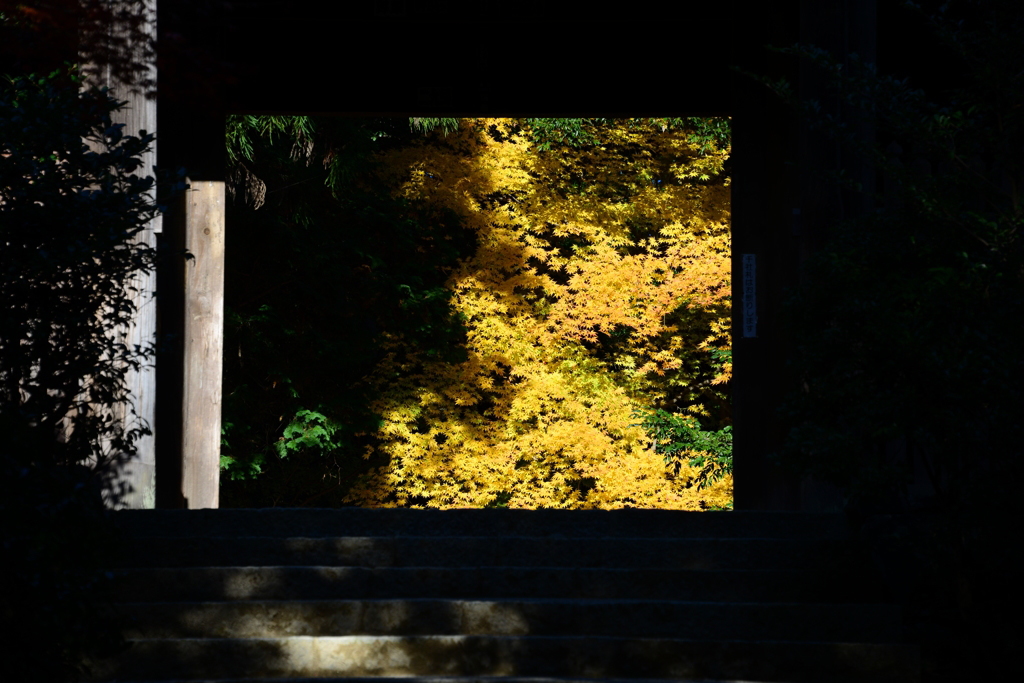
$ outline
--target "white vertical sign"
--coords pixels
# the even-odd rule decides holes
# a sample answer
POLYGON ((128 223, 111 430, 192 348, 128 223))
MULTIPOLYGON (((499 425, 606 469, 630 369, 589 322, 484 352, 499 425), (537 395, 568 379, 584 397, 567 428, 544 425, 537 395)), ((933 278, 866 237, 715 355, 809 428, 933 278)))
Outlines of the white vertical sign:
POLYGON ((756 301, 756 254, 742 254, 742 276, 743 288, 742 299, 743 331, 742 336, 746 338, 756 337, 757 316, 756 301))

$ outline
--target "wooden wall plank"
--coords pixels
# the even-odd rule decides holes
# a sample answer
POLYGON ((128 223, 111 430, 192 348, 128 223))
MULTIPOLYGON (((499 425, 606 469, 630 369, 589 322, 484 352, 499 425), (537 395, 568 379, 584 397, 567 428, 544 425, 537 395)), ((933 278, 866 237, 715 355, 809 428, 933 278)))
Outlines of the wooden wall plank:
MULTIPOLYGON (((151 356, 138 371, 128 367, 125 379, 134 404, 133 411, 125 404, 115 406, 112 413, 116 420, 130 428, 139 424, 146 425, 153 433, 142 437, 136 442, 137 454, 112 478, 107 480, 104 499, 108 506, 114 508, 154 508, 156 496, 155 421, 156 395, 155 359, 151 356)), ((141 131, 155 132, 157 127, 157 104, 155 96, 140 89, 128 87, 108 66, 84 81, 83 86, 108 87, 116 98, 128 104, 111 115, 112 123, 124 125, 123 134, 138 137, 141 131)), ((147 274, 137 272, 128 285, 136 290, 128 292, 136 308, 135 324, 116 339, 131 348, 153 348, 156 341, 156 272, 147 274)), ((161 231, 162 217, 156 216, 137 237, 136 241, 156 248, 156 234, 161 231)), ((142 165, 136 172, 140 176, 155 175, 156 147, 155 141, 149 151, 141 156, 142 165)), ((156 37, 156 0, 148 0, 143 30, 150 37, 156 37)), ((149 78, 156 79, 156 63, 152 62, 144 66, 149 78)), ((129 50, 138 49, 138 45, 128 45, 129 50)), ((120 30, 111 26, 111 32, 120 30)), ((150 195, 155 199, 155 190, 150 195)))

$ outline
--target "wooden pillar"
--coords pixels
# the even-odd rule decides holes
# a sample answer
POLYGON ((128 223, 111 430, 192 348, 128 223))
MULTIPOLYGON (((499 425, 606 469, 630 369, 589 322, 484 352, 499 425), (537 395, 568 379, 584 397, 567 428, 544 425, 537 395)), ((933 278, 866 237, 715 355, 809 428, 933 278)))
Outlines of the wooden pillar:
MULTIPOLYGON (((733 363, 732 400, 734 427, 734 506, 736 510, 797 510, 798 501, 794 484, 768 457, 774 447, 777 371, 784 361, 784 350, 779 341, 778 301, 782 298, 779 281, 794 264, 784 256, 789 244, 791 202, 789 196, 795 183, 795 122, 791 110, 774 94, 745 76, 737 76, 733 83, 733 134, 734 168, 732 217, 733 363)), ((798 1, 760 11, 747 19, 764 28, 758 39, 737 43, 737 60, 750 72, 793 82, 799 74, 793 61, 765 50, 763 44, 788 45, 799 41, 798 1)))
MULTIPOLYGON (((776 411, 792 382, 785 364, 796 341, 783 322, 783 307, 789 288, 799 284, 801 264, 821 246, 838 220, 870 212, 872 198, 841 192, 824 174, 842 168, 869 189, 874 185, 871 167, 824 134, 810 130, 807 121, 790 108, 780 109, 779 101, 765 89, 742 88, 733 95, 740 114, 734 120, 734 211, 733 244, 734 358, 733 403, 735 431, 735 506, 736 510, 836 511, 843 505, 842 492, 824 483, 800 478, 773 464, 767 455, 779 451, 787 436, 776 411), (743 255, 753 255, 756 270, 753 278, 757 323, 752 336, 743 335, 743 255)), ((852 52, 873 63, 876 50, 876 0, 849 0, 841 4, 801 0, 789 6, 799 10, 770 32, 771 40, 756 41, 782 47, 799 43, 819 46, 841 60, 852 52)), ((759 52, 759 60, 747 57, 750 71, 795 84, 800 98, 820 100, 826 112, 853 126, 864 141, 873 139, 871 122, 855 124, 849 107, 829 91, 827 78, 804 61, 759 52)))
MULTIPOLYGON (((800 164, 797 195, 794 199, 794 210, 799 212, 799 223, 794 223, 794 237, 789 258, 795 263, 788 276, 790 286, 798 284, 802 264, 826 243, 834 227, 844 220, 869 214, 873 209, 875 177, 873 165, 846 145, 821 131, 812 131, 805 120, 801 125, 799 143, 800 164), (842 169, 850 179, 861 182, 866 191, 861 194, 842 188, 825 174, 842 169)), ((875 63, 877 48, 877 0, 850 0, 844 3, 819 3, 805 1, 801 5, 801 41, 825 49, 836 59, 848 64, 848 55, 857 54, 864 62, 875 63)), ((872 120, 859 120, 859 112, 830 90, 829 77, 819 68, 801 60, 799 88, 802 99, 820 101, 823 115, 828 114, 845 123, 865 143, 874 143, 875 130, 872 120)), ((842 510, 845 493, 840 488, 807 476, 798 483, 799 510, 810 512, 829 512, 842 510)), ((796 342, 786 331, 783 343, 788 347, 796 342)))
POLYGON ((182 459, 181 482, 184 507, 191 509, 219 507, 219 495, 224 298, 225 184, 219 181, 192 181, 185 195, 185 246, 192 256, 185 265, 184 320, 183 350, 184 362, 182 420, 182 459))
MULTIPOLYGON (((134 404, 132 410, 126 405, 114 406, 113 418, 129 428, 139 423, 155 432, 136 441, 136 453, 108 482, 103 496, 107 506, 115 508, 154 508, 156 495, 155 434, 156 380, 154 359, 152 355, 140 369, 127 368, 125 379, 134 404)), ((122 75, 108 65, 89 71, 90 64, 83 64, 88 77, 82 86, 108 87, 116 98, 122 101, 127 100, 127 105, 111 114, 112 124, 124 124, 123 134, 138 137, 141 131, 155 132, 157 127, 156 97, 136 87, 131 87, 121 80, 122 75)), ((129 294, 136 308, 135 322, 125 334, 117 336, 130 350, 136 347, 153 348, 156 340, 156 274, 136 273, 128 285, 136 289, 129 294)), ((147 0, 141 35, 156 38, 156 0, 147 0)), ((135 239, 156 248, 156 234, 162 230, 161 216, 156 216, 135 239)), ((142 164, 136 173, 142 176, 153 176, 156 159, 156 142, 141 158, 142 164)), ((156 63, 151 60, 140 65, 143 78, 156 79, 156 63)), ((142 53, 142 45, 130 43, 126 46, 129 54, 142 53)), ((112 35, 125 31, 124 27, 114 25, 108 29, 112 35)), ((150 195, 155 200, 155 190, 150 195)))

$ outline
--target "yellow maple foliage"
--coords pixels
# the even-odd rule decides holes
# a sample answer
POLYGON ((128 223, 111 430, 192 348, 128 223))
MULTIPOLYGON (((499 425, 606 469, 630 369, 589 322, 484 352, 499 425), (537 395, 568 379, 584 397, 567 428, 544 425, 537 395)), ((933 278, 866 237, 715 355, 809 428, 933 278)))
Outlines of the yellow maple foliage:
POLYGON ((677 476, 667 467, 633 414, 661 403, 671 391, 687 388, 689 413, 708 414, 699 392, 720 391, 732 372, 728 363, 699 389, 692 358, 711 349, 730 350, 730 179, 722 175, 728 147, 701 156, 685 131, 625 122, 593 129, 600 144, 537 152, 522 125, 514 119, 469 119, 453 134, 382 153, 379 177, 394 194, 423 206, 453 210, 478 237, 478 249, 447 278, 453 307, 466 316, 467 360, 456 364, 409 353, 399 337, 381 339, 388 354, 367 379, 379 397, 372 408, 383 418, 374 447, 389 463, 374 470, 349 492, 348 502, 364 506, 482 507, 496 502, 514 508, 664 508, 696 510, 732 501, 731 475, 702 491, 687 486, 697 469, 683 467, 677 476))

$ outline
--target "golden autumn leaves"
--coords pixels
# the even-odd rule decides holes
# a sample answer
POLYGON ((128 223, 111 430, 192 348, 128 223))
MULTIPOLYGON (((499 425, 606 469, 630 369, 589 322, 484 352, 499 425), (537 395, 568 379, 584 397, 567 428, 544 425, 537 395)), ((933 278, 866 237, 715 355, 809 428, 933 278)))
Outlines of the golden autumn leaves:
POLYGON ((730 290, 729 178, 721 175, 728 148, 699 157, 684 131, 623 123, 594 129, 600 145, 538 152, 514 119, 463 120, 457 132, 383 154, 380 179, 415 205, 453 210, 478 237, 478 249, 447 277, 453 307, 466 317, 467 360, 456 364, 402 353, 402 338, 382 339, 389 353, 368 378, 380 397, 372 408, 384 418, 374 446, 390 460, 352 489, 348 501, 365 506, 480 507, 497 503, 519 508, 607 508, 634 507, 698 509, 731 501, 731 476, 703 491, 688 487, 689 467, 673 477, 632 414, 683 396, 691 414, 709 414, 699 396, 721 390, 731 371, 728 363, 707 376, 709 350, 729 350, 730 290))

